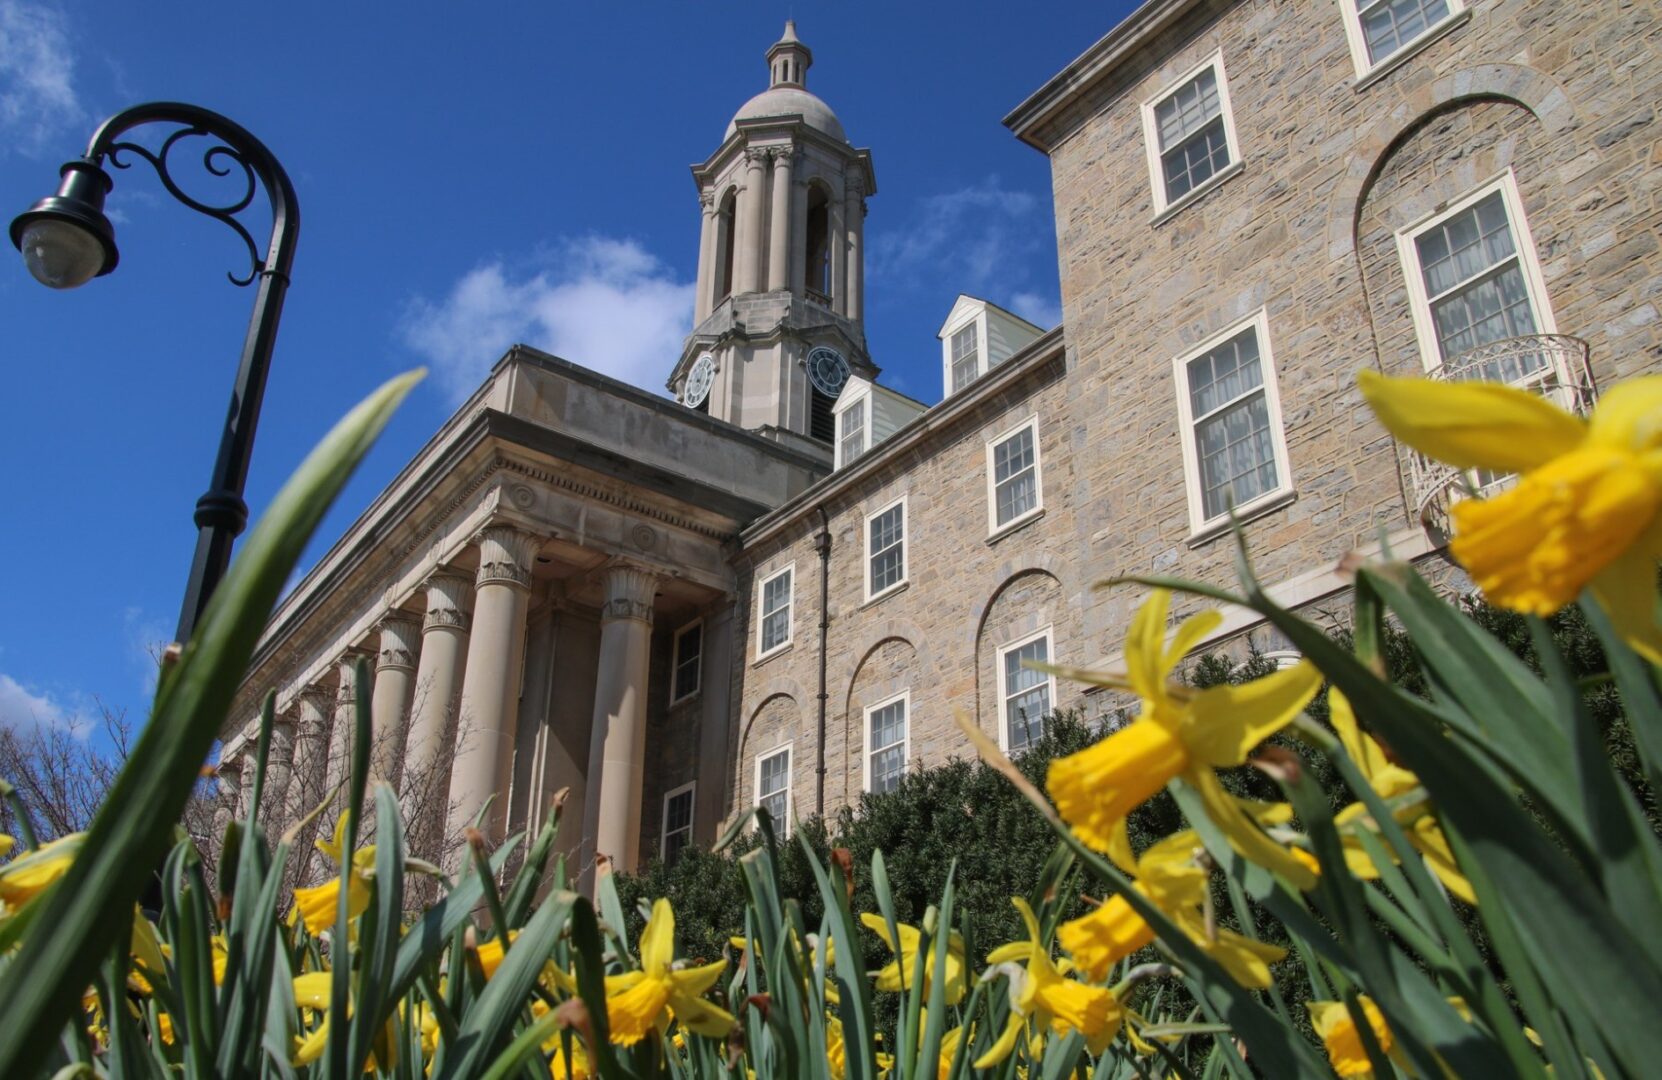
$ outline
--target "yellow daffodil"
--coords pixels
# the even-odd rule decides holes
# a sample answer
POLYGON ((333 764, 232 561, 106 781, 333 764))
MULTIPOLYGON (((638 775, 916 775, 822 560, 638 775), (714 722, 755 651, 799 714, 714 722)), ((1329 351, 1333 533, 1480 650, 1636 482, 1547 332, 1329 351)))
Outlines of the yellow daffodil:
MULTIPOLYGON (((843 1027, 839 1017, 827 1012, 824 1026, 827 1048, 827 1061, 831 1080, 845 1080, 847 1073, 847 1050, 843 1027)), ((886 1075, 893 1068, 894 1060, 892 1055, 876 1052, 875 1059, 880 1075, 886 1075)))
POLYGON ((607 1012, 611 1041, 620 1045, 633 1045, 654 1029, 664 1031, 671 1015, 684 1028, 709 1037, 725 1037, 735 1024, 732 1015, 700 998, 716 981, 727 964, 725 959, 697 968, 677 969, 673 968, 674 915, 668 899, 656 900, 638 945, 643 970, 606 977, 607 1012))
MULTIPOLYGON (((882 916, 870 913, 861 913, 861 923, 873 931, 897 956, 876 974, 875 989, 888 992, 898 992, 909 987, 921 936, 918 928, 897 923, 899 946, 891 939, 887 922, 882 916)), ((955 1005, 963 999, 965 992, 965 944, 957 931, 951 931, 948 940, 945 979, 945 1000, 948 1005, 955 1005)), ((935 968, 935 952, 932 944, 925 959, 925 995, 931 994, 935 968)))
POLYGON ((0 912, 12 913, 49 887, 67 872, 84 839, 84 833, 71 833, 18 856, 0 869, 0 912))
MULTIPOLYGON (((1338 1076, 1346 1078, 1374 1076, 1373 1069, 1351 1014, 1343 1002, 1331 1001, 1313 1001, 1308 1003, 1313 1024, 1324 1045, 1331 1064, 1338 1076)), ((1359 1002, 1381 1050, 1390 1055, 1393 1048, 1392 1036, 1379 1009, 1368 997, 1360 996, 1359 1002)))
MULTIPOLYGON (((367 909, 372 896, 369 884, 369 872, 375 863, 375 846, 368 845, 353 852, 350 866, 339 876, 314 887, 294 889, 294 908, 289 917, 290 926, 298 919, 303 920, 308 932, 315 936, 334 925, 340 893, 344 882, 347 893, 348 920, 356 919, 367 909)), ((337 821, 332 841, 316 840, 317 848, 340 865, 343 861, 347 816, 343 813, 337 821)))
POLYGON ((1050 957, 1048 947, 1043 943, 1037 918, 1024 898, 1015 898, 1011 901, 1021 914, 1029 939, 1001 946, 988 955, 988 965, 1025 963, 1025 969, 1006 972, 1010 995, 1010 1017, 1003 1033, 994 1045, 973 1064, 976 1069, 989 1068, 1007 1059, 1030 1024, 1034 1040, 1042 1039, 1046 1027, 1059 1036, 1079 1031, 1093 1054, 1100 1054, 1118 1031, 1122 1020, 1121 1008, 1112 991, 1065 977, 1050 957))
POLYGON ((1457 500, 1450 509, 1454 535, 1449 549, 1493 603, 1516 611, 1543 616, 1553 614, 1589 587, 1628 642, 1654 662, 1662 664, 1662 635, 1655 617, 1657 559, 1662 556, 1662 376, 1639 377, 1608 390, 1586 421, 1561 409, 1539 395, 1497 383, 1394 379, 1364 370, 1358 384, 1378 419, 1397 439, 1421 453, 1455 467, 1521 473, 1517 484, 1490 498, 1457 500))
POLYGON ((15 846, 16 842, 14 838, 5 834, 0 834, 0 857, 8 856, 15 846))
MULTIPOLYGON (((493 977, 504 957, 506 950, 502 939, 497 937, 477 947, 477 955, 486 979, 493 977)), ((507 938, 509 945, 518 935, 518 931, 509 931, 507 938)))
POLYGON ((940 1048, 937 1073, 937 1080, 948 1080, 958 1055, 973 1037, 973 1029, 960 1026, 943 1033, 940 1048))
MULTIPOLYGON (((290 1060, 295 1067, 303 1067, 320 1059, 326 1047, 330 1020, 329 1012, 332 999, 333 972, 307 972, 293 979, 293 991, 296 1005, 300 1008, 323 1014, 323 1018, 311 1032, 295 1040, 290 1060)), ((390 1067, 397 1061, 397 1029, 394 1018, 390 1018, 373 1040, 371 1055, 365 1066, 365 1074, 390 1067)), ((349 1002, 348 1013, 349 1019, 353 1008, 349 1002)))
POLYGON ((1139 715, 1132 723, 1088 748, 1051 762, 1046 783, 1060 813, 1083 843, 1106 852, 1115 826, 1172 779, 1180 777, 1198 792, 1209 815, 1240 854, 1283 875, 1303 890, 1316 881, 1309 868, 1268 837, 1255 825, 1250 814, 1224 790, 1213 769, 1241 765, 1255 746, 1291 722, 1320 687, 1321 675, 1308 660, 1239 686, 1222 685, 1196 691, 1167 682, 1187 651, 1221 625, 1222 615, 1212 610, 1182 621, 1168 647, 1165 634, 1170 594, 1157 589, 1136 612, 1125 646, 1127 678, 1103 680, 1135 691, 1142 701, 1139 715))
MULTIPOLYGON (((1420 780, 1411 772, 1389 762, 1378 742, 1360 729, 1346 697, 1335 688, 1329 694, 1331 722, 1349 755, 1382 800, 1389 800, 1418 788, 1420 780)), ((1409 840, 1450 893, 1471 904, 1477 903, 1472 887, 1460 871, 1436 817, 1421 804, 1394 811, 1409 840)), ((1359 801, 1338 812, 1334 820, 1341 833, 1347 867, 1357 877, 1370 880, 1379 877, 1378 871, 1356 834, 1357 828, 1373 828, 1365 805, 1359 801)))

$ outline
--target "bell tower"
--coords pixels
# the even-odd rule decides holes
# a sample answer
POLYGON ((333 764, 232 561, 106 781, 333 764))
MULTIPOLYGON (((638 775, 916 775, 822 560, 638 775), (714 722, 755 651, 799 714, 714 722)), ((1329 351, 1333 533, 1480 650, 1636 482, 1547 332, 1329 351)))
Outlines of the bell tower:
POLYGON ((782 38, 766 51, 770 86, 740 107, 714 154, 691 169, 703 211, 693 329, 667 384, 680 402, 738 426, 789 439, 791 433, 829 446, 833 440, 831 408, 850 374, 873 378, 878 373, 867 352, 863 324, 865 198, 876 191, 870 152, 851 145, 832 109, 805 87, 813 55, 788 21, 782 38))

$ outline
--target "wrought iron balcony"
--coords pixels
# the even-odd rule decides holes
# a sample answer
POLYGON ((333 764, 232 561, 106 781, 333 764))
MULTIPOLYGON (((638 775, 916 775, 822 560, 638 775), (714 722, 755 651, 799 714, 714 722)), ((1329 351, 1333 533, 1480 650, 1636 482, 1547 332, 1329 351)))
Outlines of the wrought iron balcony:
MULTIPOLYGON (((1590 370, 1588 342, 1573 336, 1542 333, 1499 340, 1455 356, 1426 374, 1430 379, 1502 382, 1538 393, 1567 411, 1586 416, 1597 399, 1597 389, 1590 370)), ((1510 484, 1512 475, 1477 470, 1460 470, 1406 450, 1411 489, 1419 516, 1429 524, 1445 515, 1450 495, 1489 494, 1510 484)))

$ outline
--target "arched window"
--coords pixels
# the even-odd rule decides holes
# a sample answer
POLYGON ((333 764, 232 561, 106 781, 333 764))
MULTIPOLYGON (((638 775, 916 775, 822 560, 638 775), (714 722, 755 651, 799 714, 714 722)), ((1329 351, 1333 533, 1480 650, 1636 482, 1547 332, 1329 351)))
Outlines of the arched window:
POLYGON ((806 272, 805 279, 808 298, 829 306, 831 299, 830 268, 830 216, 829 195, 825 188, 816 183, 809 187, 807 206, 806 233, 806 272))
POLYGON ((712 306, 718 305, 732 293, 733 287, 735 244, 735 225, 736 191, 729 191, 722 199, 717 219, 717 244, 718 256, 714 284, 714 294, 712 306))

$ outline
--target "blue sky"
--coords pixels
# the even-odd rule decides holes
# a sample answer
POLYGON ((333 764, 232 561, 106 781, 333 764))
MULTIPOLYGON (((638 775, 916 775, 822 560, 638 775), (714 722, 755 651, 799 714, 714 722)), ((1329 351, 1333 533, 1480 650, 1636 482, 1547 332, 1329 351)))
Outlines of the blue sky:
MULTIPOLYGON (((247 491, 255 513, 339 414, 389 376, 422 363, 433 368, 324 525, 307 564, 335 539, 515 340, 660 392, 689 325, 700 216, 688 168, 716 148, 732 112, 767 85, 764 53, 791 14, 816 57, 808 85, 836 110, 853 142, 873 151, 879 190, 868 202, 867 336, 887 382, 930 403, 940 398, 937 329, 959 291, 985 296, 1048 326, 1060 316, 1048 162, 1001 127, 1001 117, 1127 13, 1129 2, 920 5, 853 3, 291 3, 255 10, 245 5, 0 0, 0 215, 7 220, 47 193, 103 117, 142 100, 185 100, 229 115, 271 146, 296 184, 304 222, 247 491)), ((174 203, 145 164, 118 173, 108 207, 123 257, 116 273, 64 294, 38 287, 12 253, 0 259, 0 681, 0 724, 75 724, 105 707, 142 719, 152 682, 152 650, 170 637, 195 538, 190 511, 207 482, 252 296, 224 280, 240 255, 231 231, 174 203)), ((263 244, 269 220, 250 225, 263 244)))

